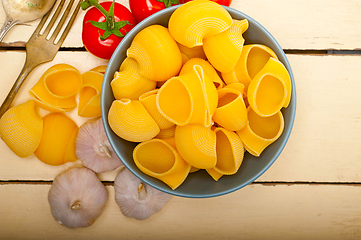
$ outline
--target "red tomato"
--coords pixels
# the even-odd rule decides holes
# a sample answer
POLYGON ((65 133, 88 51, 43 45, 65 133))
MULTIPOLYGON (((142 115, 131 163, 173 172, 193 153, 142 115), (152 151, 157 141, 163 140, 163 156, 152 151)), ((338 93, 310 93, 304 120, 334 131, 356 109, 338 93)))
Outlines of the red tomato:
MULTIPOLYGON (((221 5, 227 6, 229 7, 232 1, 233 0, 210 0, 217 3, 221 5)), ((181 2, 182 4, 193 0, 180 0, 180 4, 181 2)))
MULTIPOLYGON (((114 51, 123 38, 112 34, 104 40, 101 39, 105 31, 94 26, 92 24, 90 21, 101 22, 105 22, 106 20, 105 16, 95 7, 91 7, 86 13, 83 20, 82 40, 85 47, 89 52, 98 57, 105 59, 110 59, 114 51)), ((126 7, 119 3, 115 2, 114 9, 114 16, 115 22, 124 21, 129 21, 129 23, 120 29, 120 33, 124 35, 132 29, 137 23, 132 14, 126 7)), ((99 4, 108 12, 112 2, 103 2, 99 4)))
POLYGON ((132 13, 137 21, 138 22, 142 21, 143 20, 153 14, 157 12, 166 8, 167 7, 179 4, 179 0, 129 0, 129 5, 132 13))

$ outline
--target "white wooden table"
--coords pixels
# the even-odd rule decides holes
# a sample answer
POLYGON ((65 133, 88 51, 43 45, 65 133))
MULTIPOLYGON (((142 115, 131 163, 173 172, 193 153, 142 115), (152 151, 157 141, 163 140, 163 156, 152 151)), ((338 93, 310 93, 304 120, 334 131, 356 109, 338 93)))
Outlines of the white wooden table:
MULTIPOLYGON (((68 237, 75 239, 329 239, 361 239, 361 0, 296 0, 292 1, 284 0, 269 1, 265 0, 233 0, 232 7, 249 15, 270 31, 286 52, 294 74, 297 92, 297 112, 293 130, 285 149, 272 167, 253 183, 231 194, 209 199, 192 199, 173 197, 161 211, 145 221, 139 221, 124 217, 115 202, 113 182, 118 170, 98 175, 107 187, 109 198, 103 213, 90 228, 71 230, 58 224, 52 217, 46 196, 56 175, 79 162, 54 167, 43 164, 33 156, 23 159, 17 157, 0 140, 0 239, 64 239, 68 237)), ((13 104, 24 102, 28 98, 28 92, 45 70, 56 63, 68 63, 83 72, 107 62, 93 56, 82 48, 81 36, 82 10, 61 49, 53 61, 39 66, 28 77, 13 104)), ((24 45, 36 27, 39 21, 13 27, 0 44, 0 103, 4 99, 23 66, 25 59, 24 45)), ((5 16, 0 2, 0 25, 4 22, 5 16)), ((127 0, 116 0, 127 6, 127 0)), ((79 126, 82 120, 76 119, 79 126)))

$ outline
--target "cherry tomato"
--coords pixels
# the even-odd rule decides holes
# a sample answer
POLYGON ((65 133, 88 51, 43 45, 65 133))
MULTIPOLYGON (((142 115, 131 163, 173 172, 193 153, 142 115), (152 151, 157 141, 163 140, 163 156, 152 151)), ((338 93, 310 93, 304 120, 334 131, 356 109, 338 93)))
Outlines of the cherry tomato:
MULTIPOLYGON (((229 7, 232 1, 233 0, 210 0, 217 3, 221 5, 223 5, 229 7)), ((181 2, 182 4, 193 0, 180 0, 180 4, 181 2)))
MULTIPOLYGON (((85 47, 89 52, 96 56, 100 58, 106 59, 110 59, 114 51, 123 38, 112 34, 104 40, 101 39, 105 31, 94 26, 91 22, 92 21, 100 23, 106 23, 106 18, 103 13, 95 7, 91 7, 86 13, 83 20, 82 40, 85 47)), ((126 7, 119 3, 115 2, 114 9, 114 18, 115 22, 124 21, 128 21, 129 23, 119 29, 120 33, 125 36, 137 23, 134 17, 130 11, 126 7)), ((108 12, 112 3, 112 1, 99 3, 108 12)))
POLYGON ((179 4, 179 0, 129 0, 129 4, 131 11, 133 14, 137 22, 139 22, 143 20, 153 14, 157 12, 166 8, 167 7, 179 4))

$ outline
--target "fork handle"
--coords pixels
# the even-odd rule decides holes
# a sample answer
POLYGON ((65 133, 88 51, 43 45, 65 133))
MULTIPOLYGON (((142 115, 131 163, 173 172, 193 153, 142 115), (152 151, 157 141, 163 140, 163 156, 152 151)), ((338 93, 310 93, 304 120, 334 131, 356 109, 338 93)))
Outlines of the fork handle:
POLYGON ((2 104, 0 108, 0 119, 3 115, 9 108, 14 99, 22 84, 28 75, 35 67, 33 64, 28 64, 28 62, 27 60, 22 70, 14 84, 7 96, 2 104))
POLYGON ((12 27, 19 22, 10 17, 6 16, 6 18, 5 22, 0 31, 0 42, 2 41, 6 34, 9 30, 12 27))

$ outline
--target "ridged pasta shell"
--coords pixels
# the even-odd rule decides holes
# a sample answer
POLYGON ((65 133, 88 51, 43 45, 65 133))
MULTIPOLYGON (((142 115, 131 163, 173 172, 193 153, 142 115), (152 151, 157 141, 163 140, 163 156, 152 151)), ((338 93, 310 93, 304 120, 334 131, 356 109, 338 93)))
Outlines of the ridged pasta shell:
POLYGON ((283 131, 284 127, 284 119, 282 114, 280 111, 273 115, 269 117, 262 117, 255 113, 250 106, 248 109, 248 124, 244 128, 237 132, 244 145, 244 148, 251 154, 258 157, 262 153, 265 148, 278 139, 281 135, 283 131))
POLYGON ((209 169, 206 169, 207 173, 216 181, 217 181, 224 175, 220 173, 213 168, 209 169))
POLYGON ((78 132, 78 127, 74 121, 62 113, 51 113, 43 117, 44 127, 43 133, 40 144, 34 154, 41 161, 47 164, 52 165, 61 165, 67 162, 73 162, 77 160, 75 152, 75 142, 78 132))
POLYGON ((205 54, 202 46, 197 46, 190 48, 183 45, 177 42, 179 48, 181 52, 186 58, 188 60, 192 59, 193 58, 200 58, 206 60, 206 56, 205 54))
POLYGON ((241 83, 232 83, 227 85, 223 88, 229 88, 234 89, 240 92, 244 99, 247 95, 246 94, 244 85, 241 83))
POLYGON ((252 44, 250 45, 244 45, 242 50, 241 55, 237 63, 233 69, 229 72, 222 72, 222 77, 226 84, 238 82, 242 83, 247 91, 248 86, 251 81, 257 74, 265 65, 270 57, 277 58, 277 56, 272 49, 264 45, 256 44, 252 44))
POLYGON ((175 10, 171 16, 169 22, 169 30, 174 39, 181 44, 189 48, 203 45, 203 39, 224 31, 230 27, 233 21, 231 15, 220 5, 211 1, 205 0, 187 2, 175 10))
POLYGON ((122 63, 119 69, 119 71, 115 72, 113 80, 111 82, 111 86, 115 99, 119 100, 123 98, 129 98, 127 99, 137 100, 143 93, 147 92, 156 88, 157 82, 148 79, 140 75, 138 67, 138 63, 134 59, 127 57, 122 63))
POLYGON ((197 65, 192 68, 194 69, 186 74, 185 74, 172 78, 165 83, 160 89, 157 96, 157 106, 161 114, 167 119, 175 124, 183 126, 189 123, 197 123, 206 126, 210 126, 212 123, 212 116, 217 106, 218 96, 217 91, 214 85, 207 75, 204 74, 203 68, 197 65))
POLYGON ((216 136, 215 132, 211 130, 211 128, 207 127, 197 124, 189 124, 185 126, 177 126, 175 133, 175 139, 176 147, 178 151, 182 158, 192 166, 197 168, 204 169, 215 168, 217 160, 216 149, 216 136))
POLYGON ((145 28, 138 33, 134 38, 129 49, 127 51, 127 56, 135 59, 139 66, 139 73, 146 78, 155 81, 164 81, 178 74, 182 66, 182 56, 177 44, 170 34, 167 28, 160 25, 152 25, 145 28))
POLYGON ((163 129, 167 129, 173 126, 174 124, 161 115, 157 107, 156 101, 158 90, 159 89, 155 89, 155 90, 150 91, 143 94, 139 97, 139 100, 143 105, 152 118, 153 118, 161 130, 163 129))
POLYGON ((40 143, 43 131, 43 121, 37 114, 35 110, 35 100, 29 100, 26 102, 18 105, 11 108, 4 113, 0 120, 0 134, 1 138, 10 149, 18 156, 22 158, 28 157, 35 152, 38 147, 40 143))
POLYGON ((289 104, 291 96, 291 80, 288 71, 280 61, 274 58, 270 58, 264 67, 254 78, 251 82, 248 89, 247 94, 248 101, 250 105, 257 114, 264 117, 273 115, 277 113, 282 107, 287 107, 289 104))
POLYGON ((113 101, 108 113, 108 119, 109 125, 116 135, 128 141, 135 142, 140 142, 149 140, 156 136, 160 131, 160 130, 157 124, 147 111, 139 100, 122 99, 113 101))
POLYGON ((223 128, 216 128, 214 132, 216 133, 216 143, 217 159, 217 163, 214 170, 224 175, 231 175, 236 173, 241 165, 244 155, 244 149, 243 144, 239 136, 234 132, 227 130, 223 128))
POLYGON ((174 138, 175 133, 176 125, 173 125, 173 126, 167 129, 161 129, 159 133, 158 134, 155 138, 163 139, 163 140, 165 139, 174 138))
POLYGON ((88 71, 96 72, 100 73, 104 75, 107 67, 107 65, 102 65, 95 67, 88 71))
POLYGON ((63 112, 70 111, 77 106, 76 97, 79 90, 83 83, 82 77, 80 73, 77 69, 70 65, 66 64, 56 64, 51 67, 43 74, 39 80, 29 92, 32 97, 36 100, 37 105, 47 110, 55 112, 63 112))
POLYGON ((165 183, 174 190, 182 184, 188 175, 191 167, 188 163, 183 160, 176 150, 169 144, 163 140, 159 139, 151 139, 151 140, 143 142, 137 145, 133 151, 133 155, 134 161, 137 167, 144 173, 152 177, 159 179, 165 183))
POLYGON ((101 115, 100 100, 100 94, 102 86, 102 83, 104 75, 101 73, 94 71, 89 71, 82 74, 83 80, 83 84, 79 92, 79 98, 78 115, 82 117, 96 117, 101 115))
POLYGON ((231 131, 237 131, 243 128, 247 123, 247 109, 244 102, 242 95, 239 91, 231 88, 224 88, 219 90, 218 91, 219 99, 217 108, 213 116, 213 120, 218 124, 223 127, 231 131))
POLYGON ((211 36, 203 40, 203 48, 208 60, 218 71, 227 73, 231 71, 235 66, 239 59, 241 54, 244 42, 245 41, 242 35, 248 28, 248 23, 247 19, 239 21, 234 21, 231 27, 227 29, 227 30, 216 35, 211 36))
POLYGON ((205 75, 207 75, 214 84, 217 90, 218 89, 223 88, 225 84, 218 74, 217 72, 209 62, 203 59, 199 58, 193 58, 189 60, 183 65, 183 66, 179 74, 180 75, 182 75, 192 71, 194 71, 193 67, 197 65, 201 67, 202 67, 203 70, 205 75))

